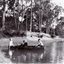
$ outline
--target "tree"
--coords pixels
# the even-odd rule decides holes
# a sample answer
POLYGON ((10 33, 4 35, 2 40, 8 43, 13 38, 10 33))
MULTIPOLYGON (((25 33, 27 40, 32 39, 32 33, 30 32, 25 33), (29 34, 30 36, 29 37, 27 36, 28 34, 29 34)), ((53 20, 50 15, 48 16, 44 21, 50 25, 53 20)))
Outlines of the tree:
MULTIPOLYGON (((2 15, 2 30, 5 30, 5 18, 8 11, 11 9, 12 10, 12 7, 14 5, 14 3, 13 4, 14 0, 13 0, 13 3, 12 0, 4 0, 0 2, 4 2, 2 4, 3 5, 3 9, 1 11, 3 11, 3 15, 2 15), (11 2, 12 2, 12 3, 11 2), (9 5, 8 5, 9 4, 9 5)), ((12 15, 12 14, 11 15, 12 15)))
POLYGON ((6 5, 5 0, 3 0, 3 20, 2 25, 2 29, 5 30, 5 9, 6 5))
MULTIPOLYGON (((19 15, 23 15, 21 16, 24 17, 25 21, 24 19, 24 25, 26 28, 26 19, 27 17, 28 30, 29 30, 31 25, 32 25, 31 31, 32 30, 34 29, 34 26, 38 28, 39 31, 41 31, 41 25, 43 24, 44 25, 45 24, 47 34, 48 32, 49 34, 49 29, 52 23, 53 23, 53 19, 57 18, 56 19, 56 21, 59 14, 60 10, 61 12, 61 7, 57 6, 57 5, 53 7, 55 8, 52 8, 52 6, 50 2, 50 0, 45 0, 47 1, 41 0, 34 0, 34 2, 33 2, 28 6, 25 7, 23 3, 22 6, 19 2, 19 0, 15 1, 17 0, 3 0, 4 4, 3 3, 4 7, 3 10, 4 8, 3 13, 3 27, 5 27, 5 12, 9 12, 7 11, 5 11, 6 3, 8 4, 8 10, 12 11, 8 13, 12 14, 10 15, 13 15, 14 19, 15 18, 15 25, 17 29, 18 25, 18 21, 16 21, 17 20, 19 19, 19 15), (34 3, 34 5, 31 4, 34 3), (16 16, 17 14, 17 18, 16 16), (13 2, 12 3, 12 1, 13 1, 13 2), (23 8, 23 6, 24 6, 24 7, 23 8), (14 13, 11 13, 12 12, 14 13), (31 23, 31 22, 32 22, 33 23, 31 23)), ((30 0, 26 1, 28 2, 32 1, 30 0)))
MULTIPOLYGON (((45 24, 46 27, 46 32, 49 33, 49 29, 51 25, 53 23, 53 19, 55 19, 56 18, 56 21, 61 10, 61 7, 56 5, 56 6, 54 6, 54 8, 52 9, 52 5, 51 5, 50 0, 42 1, 40 2, 40 4, 38 4, 36 1, 35 5, 32 7, 32 13, 34 13, 32 14, 33 19, 32 22, 36 22, 36 24, 40 24, 40 26, 41 26, 41 24, 45 24), (35 19, 34 19, 34 16, 35 16, 35 19), (34 14, 34 16, 33 15, 34 14), (34 21, 33 21, 34 20, 34 21)), ((30 24, 30 20, 29 20, 31 16, 30 15, 31 8, 30 9, 29 8, 26 10, 26 15, 28 15, 28 18, 27 19, 28 19, 28 25, 30 24), (29 10, 30 10, 30 11, 29 10)), ((40 30, 41 27, 39 29, 40 30)), ((33 24, 35 24, 33 23, 33 24)), ((39 26, 39 25, 38 25, 39 26)))
POLYGON ((61 17, 59 20, 62 22, 58 22, 60 23, 56 26, 55 30, 56 34, 60 36, 60 37, 64 37, 64 17, 61 17))

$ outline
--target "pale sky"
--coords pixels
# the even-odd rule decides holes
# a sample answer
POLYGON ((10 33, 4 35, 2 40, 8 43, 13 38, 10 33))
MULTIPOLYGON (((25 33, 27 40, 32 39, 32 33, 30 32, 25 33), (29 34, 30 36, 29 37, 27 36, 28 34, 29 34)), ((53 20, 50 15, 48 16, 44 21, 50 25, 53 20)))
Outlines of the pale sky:
POLYGON ((64 9, 64 0, 51 0, 51 2, 63 7, 64 9))
MULTIPOLYGON (((62 6, 64 9, 64 0, 51 0, 51 2, 56 4, 57 5, 62 6)), ((23 1, 23 4, 26 4, 26 1, 23 1)), ((19 0, 19 3, 22 3, 21 0, 19 0)), ((28 5, 31 3, 29 2, 30 3, 26 5, 28 5)), ((31 1, 33 2, 34 0, 31 1)))

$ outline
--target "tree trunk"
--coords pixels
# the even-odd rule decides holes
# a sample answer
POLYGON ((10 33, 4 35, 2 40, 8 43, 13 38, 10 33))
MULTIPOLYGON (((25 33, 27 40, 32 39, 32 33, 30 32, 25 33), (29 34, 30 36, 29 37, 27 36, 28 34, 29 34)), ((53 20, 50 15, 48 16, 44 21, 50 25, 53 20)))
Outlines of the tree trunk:
POLYGON ((31 1, 31 16, 30 27, 30 33, 32 30, 32 0, 31 1))
POLYGON ((19 0, 18 1, 18 7, 17 5, 18 13, 18 32, 20 30, 19 21, 19 0))
MULTIPOLYGON (((15 28, 17 31, 17 25, 16 16, 15 9, 14 7, 13 14, 15 24, 15 28)), ((16 0, 14 1, 17 2, 16 0)))
POLYGON ((50 30, 49 27, 46 27, 46 32, 48 35, 50 30))
MULTIPOLYGON (((40 20, 41 16, 39 12, 39 33, 41 31, 41 27, 40 29, 41 23, 41 18, 40 20)), ((40 11, 40 10, 39 9, 39 11, 40 11)))
POLYGON ((2 29, 5 30, 5 0, 3 0, 4 4, 3 2, 4 9, 3 14, 3 18, 2 21, 3 19, 2 25, 2 29))
MULTIPOLYGON (((26 15, 26 33, 27 31, 27 13, 26 15)), ((27 2, 26 0, 26 4, 27 6, 27 2)))
POLYGON ((13 15, 14 18, 15 24, 15 28, 17 31, 17 25, 15 13, 14 12, 14 17, 13 15))
POLYGON ((3 12, 3 20, 2 25, 2 29, 5 30, 5 12, 3 12))
MULTIPOLYGON (((41 28, 42 22, 42 9, 40 7, 39 11, 39 32, 41 32, 41 28)), ((41 7, 41 0, 40 1, 40 5, 41 7)))

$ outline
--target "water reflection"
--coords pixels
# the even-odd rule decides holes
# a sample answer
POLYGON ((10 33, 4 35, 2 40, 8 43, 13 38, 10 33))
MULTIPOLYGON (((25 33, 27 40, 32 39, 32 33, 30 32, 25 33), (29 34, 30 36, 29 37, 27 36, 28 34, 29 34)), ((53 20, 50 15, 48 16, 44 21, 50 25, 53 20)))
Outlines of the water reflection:
POLYGON ((51 55, 51 61, 49 62, 55 63, 56 61, 56 51, 57 53, 56 49, 57 43, 54 43, 50 46, 52 46, 51 52, 50 57, 51 55))
POLYGON ((9 57, 11 60, 13 53, 13 51, 11 50, 9 50, 9 57))
POLYGON ((3 50, 1 51, 5 53, 5 57, 9 58, 13 63, 39 63, 37 62, 42 63, 54 63, 52 64, 56 63, 59 64, 59 63, 63 64, 62 63, 64 64, 64 42, 61 41, 57 42, 53 42, 46 46, 46 49, 44 51, 40 50, 3 50))
POLYGON ((50 58, 51 58, 50 62, 55 63, 62 63, 62 57, 64 56, 63 52, 64 48, 64 44, 63 46, 64 43, 60 41, 61 42, 56 43, 52 43, 52 45, 50 46, 52 46, 50 58))
POLYGON ((33 51, 29 50, 8 50, 3 52, 7 53, 4 55, 9 58, 12 62, 17 63, 17 62, 20 63, 20 62, 23 63, 34 63, 41 62, 41 61, 43 58, 44 51, 40 50, 41 51, 31 50, 33 51))
POLYGON ((62 64, 64 64, 64 43, 63 41, 62 50, 62 64))

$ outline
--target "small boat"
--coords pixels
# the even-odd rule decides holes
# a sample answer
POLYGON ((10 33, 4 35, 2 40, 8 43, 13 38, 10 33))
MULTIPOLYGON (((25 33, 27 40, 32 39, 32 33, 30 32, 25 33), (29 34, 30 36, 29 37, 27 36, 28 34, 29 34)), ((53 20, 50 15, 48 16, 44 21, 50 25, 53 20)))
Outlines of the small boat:
POLYGON ((16 49, 23 50, 21 49, 26 50, 44 50, 44 46, 26 46, 20 45, 22 46, 11 46, 10 49, 12 50, 16 49))

